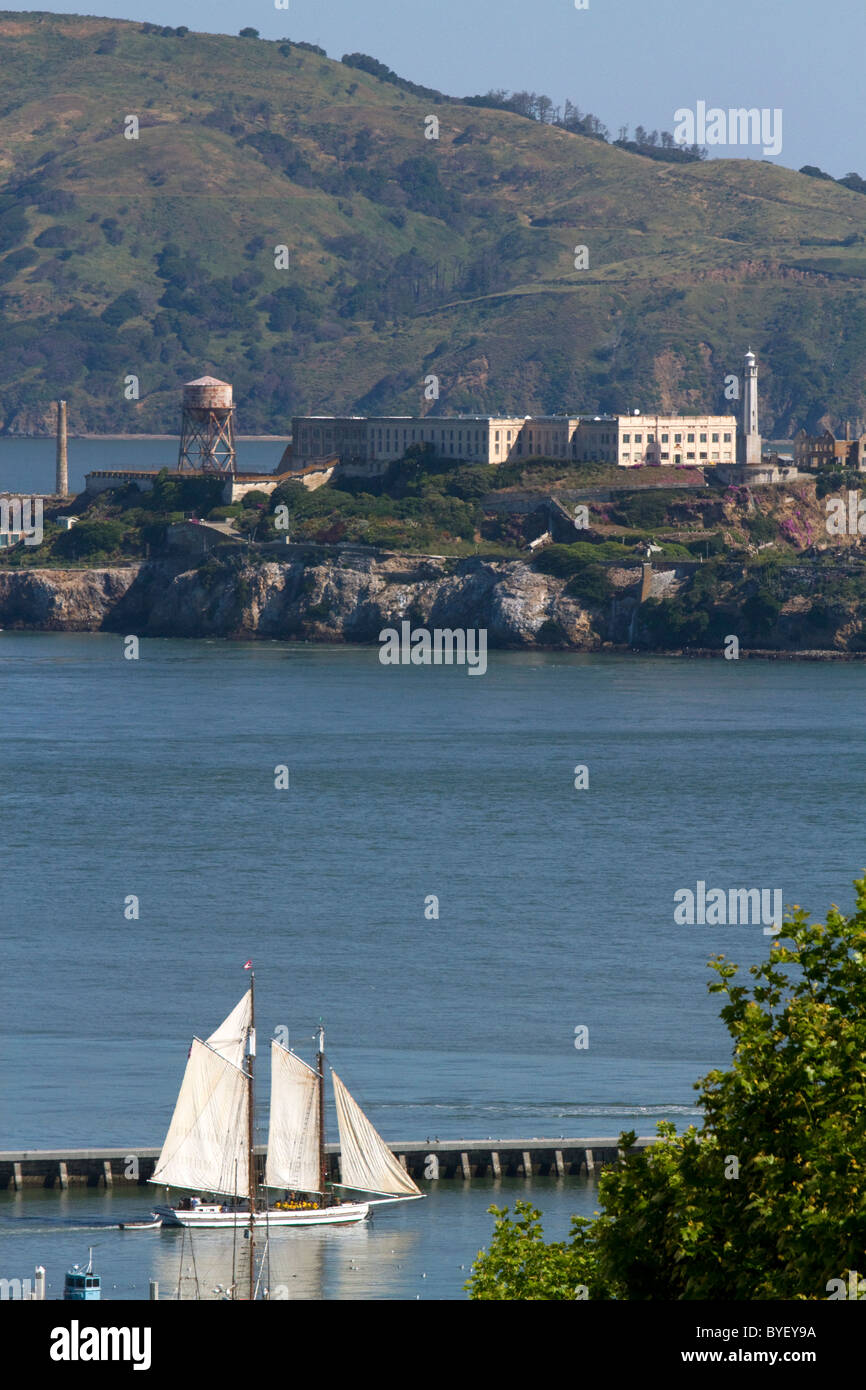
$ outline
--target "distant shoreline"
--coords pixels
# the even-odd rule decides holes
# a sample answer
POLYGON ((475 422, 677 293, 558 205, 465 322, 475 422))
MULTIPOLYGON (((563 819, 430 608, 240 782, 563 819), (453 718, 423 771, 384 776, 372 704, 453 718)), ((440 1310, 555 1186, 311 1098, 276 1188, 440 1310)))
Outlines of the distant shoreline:
MULTIPOLYGON (((570 646, 553 647, 534 644, 509 644, 491 646, 490 654, 503 653, 528 655, 634 658, 652 658, 662 660, 703 660, 724 659, 723 652, 706 649, 690 649, 638 648, 614 644, 593 648, 570 646)), ((327 647, 343 650, 351 648, 379 650, 380 644, 374 641, 340 640, 332 635, 320 637, 310 636, 261 634, 256 632, 214 633, 203 630, 199 632, 153 633, 144 634, 148 640, 188 640, 230 645, 271 643, 308 647, 327 647)), ((738 660, 805 662, 828 664, 846 664, 866 661, 866 652, 844 652, 831 649, 775 650, 771 649, 742 649, 738 660)), ((38 635, 56 635, 60 634, 117 636, 112 628, 71 626, 65 627, 48 627, 13 623, 9 626, 0 625, 0 633, 24 633, 38 635)))

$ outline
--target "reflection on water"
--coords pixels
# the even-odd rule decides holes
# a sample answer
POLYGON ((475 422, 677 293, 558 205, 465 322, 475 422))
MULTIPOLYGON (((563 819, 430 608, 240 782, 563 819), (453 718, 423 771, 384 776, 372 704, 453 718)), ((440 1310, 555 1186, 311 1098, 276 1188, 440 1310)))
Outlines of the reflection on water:
MULTIPOLYGON (((419 1243, 419 1231, 389 1227, 386 1216, 343 1227, 326 1226, 301 1229, 276 1227, 268 1233, 257 1231, 255 1257, 257 1285, 275 1300, 355 1299, 363 1285, 364 1297, 401 1298, 402 1271, 410 1265, 419 1243)), ((156 1235, 155 1250, 150 1256, 151 1277, 159 1280, 160 1296, 187 1299, 216 1300, 227 1298, 234 1284, 237 1298, 247 1298, 249 1278, 249 1242, 245 1231, 183 1231, 178 1228, 165 1228, 156 1235)))
MULTIPOLYGON (((334 1226, 307 1229, 275 1228, 268 1235, 257 1233, 255 1256, 257 1284, 261 1290, 267 1289, 272 1300, 320 1300, 358 1297, 359 1284, 363 1284, 366 1297, 400 1298, 402 1270, 408 1266, 420 1239, 417 1231, 395 1230, 369 1222, 339 1228, 334 1226)), ((152 1277, 158 1280, 161 1298, 216 1300, 228 1298, 233 1284, 238 1298, 247 1298, 249 1275, 249 1242, 245 1232, 211 1231, 184 1232, 174 1227, 151 1233, 158 1238, 147 1255, 152 1277)))
MULTIPOLYGON (((449 1180, 424 1185, 428 1200, 383 1208, 364 1224, 303 1229, 275 1228, 267 1239, 257 1235, 256 1263, 265 1258, 261 1283, 278 1300, 361 1300, 460 1299, 474 1256, 489 1240, 493 1222, 487 1210, 491 1203, 512 1206, 517 1198, 526 1198, 542 1209, 547 1238, 558 1239, 567 1235, 571 1214, 591 1215, 597 1207, 595 1182, 582 1178, 535 1181, 503 1178, 500 1182, 449 1180)), ((236 1279, 238 1297, 248 1297, 249 1245, 241 1232, 209 1231, 185 1232, 180 1228, 120 1230, 118 1222, 144 1219, 151 1209, 152 1193, 138 1187, 111 1191, 79 1189, 56 1194, 45 1190, 0 1195, 0 1278, 30 1278, 37 1263, 46 1266, 49 1298, 61 1297, 64 1271, 76 1262, 85 1262, 92 1246, 95 1271, 102 1276, 104 1300, 147 1300, 150 1280, 159 1280, 159 1299, 221 1300, 236 1279)))

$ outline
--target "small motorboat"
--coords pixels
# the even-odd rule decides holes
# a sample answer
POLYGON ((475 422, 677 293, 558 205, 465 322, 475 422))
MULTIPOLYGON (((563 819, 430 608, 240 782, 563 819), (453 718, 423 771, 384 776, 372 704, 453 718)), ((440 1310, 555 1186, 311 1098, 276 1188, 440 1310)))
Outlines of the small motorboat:
POLYGON ((157 1229, 162 1226, 162 1217, 154 1215, 152 1219, 119 1223, 120 1229, 125 1230, 148 1230, 157 1229))
POLYGON ((101 1300, 101 1278, 92 1271, 92 1247, 89 1252, 89 1261, 86 1267, 75 1265, 67 1272, 65 1277, 63 1299, 67 1301, 88 1301, 101 1300))

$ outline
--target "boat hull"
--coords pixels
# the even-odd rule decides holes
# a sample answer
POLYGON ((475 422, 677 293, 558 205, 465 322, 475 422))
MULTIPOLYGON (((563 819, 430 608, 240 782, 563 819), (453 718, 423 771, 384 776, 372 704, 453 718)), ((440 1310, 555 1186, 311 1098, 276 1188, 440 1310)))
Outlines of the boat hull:
MULTIPOLYGON (((254 1225, 256 1229, 280 1226, 301 1227, 329 1225, 356 1224, 368 1218, 370 1213, 370 1203, 345 1203, 336 1206, 307 1209, 258 1211, 254 1216, 254 1225)), ((154 1211, 161 1219, 163 1226, 180 1226, 198 1229, 244 1229, 249 1227, 250 1221, 249 1213, 242 1211, 223 1211, 216 1207, 204 1205, 195 1209, 184 1209, 167 1206, 156 1207, 154 1211)))

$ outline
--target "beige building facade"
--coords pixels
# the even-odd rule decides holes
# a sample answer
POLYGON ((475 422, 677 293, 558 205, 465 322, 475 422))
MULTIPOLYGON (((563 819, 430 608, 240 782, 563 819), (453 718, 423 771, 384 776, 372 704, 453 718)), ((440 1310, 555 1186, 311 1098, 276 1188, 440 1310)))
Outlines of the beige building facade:
POLYGON ((582 418, 573 438, 571 457, 578 462, 597 461, 615 463, 625 467, 653 465, 709 466, 737 461, 737 421, 735 416, 686 416, 642 414, 582 418))
POLYGON ((431 444, 438 456, 482 464, 500 463, 507 459, 524 424, 523 418, 476 416, 427 417, 298 417, 293 420, 293 467, 305 467, 317 459, 337 455, 345 472, 374 475, 382 473, 389 463, 402 459, 410 445, 421 443, 431 444))
POLYGON ((345 474, 377 476, 392 462, 401 459, 412 444, 429 443, 440 457, 489 466, 537 456, 565 462, 607 462, 626 467, 644 464, 705 466, 736 461, 737 423, 735 416, 707 416, 616 415, 592 417, 570 416, 522 417, 459 416, 455 417, 298 417, 293 420, 292 468, 301 469, 320 459, 337 457, 345 474))

